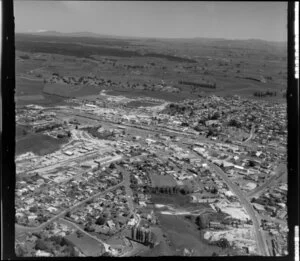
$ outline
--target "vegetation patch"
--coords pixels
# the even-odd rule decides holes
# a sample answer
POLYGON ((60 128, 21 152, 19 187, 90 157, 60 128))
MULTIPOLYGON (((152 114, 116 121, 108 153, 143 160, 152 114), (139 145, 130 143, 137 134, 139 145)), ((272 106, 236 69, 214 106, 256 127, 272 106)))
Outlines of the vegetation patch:
POLYGON ((97 88, 92 86, 72 86, 65 84, 56 83, 52 84, 46 84, 43 90, 44 93, 59 96, 61 97, 72 98, 90 95, 94 95, 99 94, 100 90, 100 89, 97 88))
POLYGON ((172 176, 168 175, 161 175, 151 174, 150 176, 153 188, 154 187, 167 187, 165 186, 171 187, 175 187, 177 184, 175 180, 174 180, 172 176))
MULTIPOLYGON (((61 145, 67 143, 68 139, 69 138, 65 138, 57 139, 52 137, 48 135, 40 134, 28 134, 23 138, 19 139, 16 143, 16 155, 19 155, 28 152, 32 152, 40 156, 55 152, 56 151, 60 149, 61 145)), ((20 130, 21 132, 24 130, 20 130)))
POLYGON ((77 232, 67 236, 66 238, 65 236, 66 241, 75 246, 79 249, 87 256, 98 256, 104 253, 105 250, 103 245, 98 242, 94 239, 90 237, 78 230, 77 232))
POLYGON ((44 86, 43 82, 41 81, 35 81, 22 78, 17 78, 16 83, 16 89, 15 96, 35 95, 43 94, 42 93, 44 86))

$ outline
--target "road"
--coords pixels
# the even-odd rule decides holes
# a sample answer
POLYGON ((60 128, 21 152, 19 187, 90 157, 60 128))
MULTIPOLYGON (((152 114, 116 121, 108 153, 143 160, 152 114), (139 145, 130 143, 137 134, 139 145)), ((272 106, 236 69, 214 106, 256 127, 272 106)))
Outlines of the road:
POLYGON ((252 139, 255 131, 255 129, 254 125, 252 125, 249 137, 243 142, 246 143, 252 139))
POLYGON ((26 171, 24 172, 31 172, 37 170, 47 171, 61 166, 62 164, 64 165, 71 162, 76 161, 77 163, 81 161, 82 160, 87 160, 96 156, 99 154, 99 151, 95 151, 93 152, 87 153, 78 157, 72 158, 62 161, 59 162, 55 164, 44 166, 40 166, 33 168, 24 170, 26 171))
POLYGON ((271 186, 275 183, 277 179, 280 179, 286 172, 283 170, 284 166, 285 165, 281 164, 276 168, 275 173, 275 174, 262 185, 261 186, 257 188, 252 191, 250 191, 247 195, 248 198, 254 197, 254 196, 259 194, 265 190, 266 188, 271 186))
POLYGON ((105 247, 105 250, 106 252, 109 251, 110 247, 111 246, 95 236, 92 235, 87 232, 80 227, 76 224, 68 220, 64 219, 62 219, 63 221, 64 222, 71 226, 80 231, 91 238, 92 238, 101 244, 105 247))
POLYGON ((208 165, 221 177, 230 189, 239 199, 241 203, 245 208, 253 223, 255 234, 258 249, 260 254, 264 256, 270 255, 269 254, 269 252, 264 239, 263 241, 263 237, 261 233, 260 223, 260 219, 258 218, 257 217, 255 212, 251 204, 241 191, 228 177, 219 167, 214 164, 207 161, 208 165))
POLYGON ((243 193, 230 179, 223 171, 223 170, 216 165, 207 160, 202 157, 199 153, 195 152, 197 154, 201 156, 206 162, 218 175, 225 182, 229 188, 239 199, 241 203, 244 207, 251 219, 253 223, 255 236, 257 245, 257 248, 260 254, 264 256, 268 256, 270 255, 269 250, 266 244, 266 242, 265 235, 262 234, 262 230, 260 226, 261 217, 257 216, 257 215, 248 199, 243 193))
POLYGON ((181 135, 187 137, 189 137, 194 134, 190 134, 176 130, 173 130, 169 128, 163 128, 158 126, 152 127, 148 127, 140 125, 138 126, 132 124, 118 123, 103 118, 99 118, 102 116, 95 116, 92 114, 83 113, 79 111, 75 112, 74 111, 76 110, 69 111, 65 110, 65 111, 56 108, 57 111, 58 109, 60 113, 69 115, 73 115, 79 117, 86 118, 94 120, 101 122, 106 122, 112 125, 118 126, 122 126, 131 128, 135 128, 139 130, 144 130, 152 132, 156 132, 160 134, 164 133, 167 134, 173 134, 181 135))
POLYGON ((264 219, 271 222, 278 223, 282 225, 288 226, 286 225, 288 225, 286 220, 283 220, 276 218, 268 216, 267 216, 260 214, 260 218, 263 219, 264 219))
POLYGON ((106 193, 115 189, 120 186, 124 185, 125 183, 124 179, 123 181, 116 185, 103 191, 101 191, 93 195, 69 208, 56 215, 50 219, 46 222, 36 227, 29 227, 16 224, 15 223, 16 232, 18 229, 18 233, 27 232, 34 232, 39 231, 44 228, 49 224, 53 222, 57 219, 62 217, 68 212, 74 210, 74 209, 79 207, 84 204, 88 201, 96 197, 106 193))
MULTIPOLYGON (((239 188, 233 183, 231 181, 223 171, 218 167, 208 161, 208 165, 215 170, 218 175, 222 178, 235 195, 239 198, 241 203, 245 208, 253 223, 256 240, 258 249, 260 254, 265 256, 270 255, 267 248, 266 243, 261 232, 260 223, 260 217, 257 217, 255 212, 251 204, 239 188)), ((127 124, 120 124, 104 119, 99 119, 99 117, 90 114, 86 114, 81 112, 77 112, 75 113, 70 111, 65 113, 74 115, 85 118, 88 118, 102 122, 107 122, 113 125, 120 126, 124 126, 132 128, 136 128, 140 130, 145 130, 153 132, 164 133, 175 133, 187 137, 187 136, 192 137, 186 133, 182 132, 167 130, 167 129, 156 126, 155 129, 153 127, 151 128, 144 127, 127 124)), ((251 139, 253 135, 254 129, 252 126, 250 135, 247 141, 251 139)), ((240 146, 247 146, 245 144, 240 146)), ((106 193, 105 191, 101 193, 106 193)))
MULTIPOLYGON (((261 232, 262 232, 260 226, 260 218, 256 216, 256 214, 251 204, 240 189, 233 183, 223 171, 223 170, 214 164, 205 159, 206 163, 220 176, 229 188, 239 199, 241 203, 245 208, 253 223, 256 240, 258 249, 260 254, 264 256, 270 255, 263 236, 261 232)), ((199 155, 203 158, 200 154, 196 153, 199 155)))
POLYGON ((127 198, 128 206, 130 210, 130 214, 133 214, 135 218, 137 221, 137 225, 138 227, 141 220, 134 207, 133 198, 133 193, 130 187, 130 175, 128 171, 125 168, 117 166, 117 169, 121 171, 123 175, 124 179, 124 185, 126 193, 127 198))

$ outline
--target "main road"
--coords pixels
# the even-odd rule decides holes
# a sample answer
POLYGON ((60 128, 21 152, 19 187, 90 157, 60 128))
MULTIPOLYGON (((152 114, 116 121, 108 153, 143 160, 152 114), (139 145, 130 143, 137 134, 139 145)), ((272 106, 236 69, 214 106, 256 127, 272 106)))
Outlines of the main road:
POLYGON ((207 160, 208 165, 221 177, 230 189, 239 199, 241 203, 245 208, 253 223, 255 234, 258 249, 260 254, 264 256, 268 256, 270 255, 264 239, 263 238, 259 222, 260 222, 260 218, 257 218, 256 214, 251 204, 247 199, 240 189, 233 183, 223 171, 223 170, 214 164, 208 161, 207 160))

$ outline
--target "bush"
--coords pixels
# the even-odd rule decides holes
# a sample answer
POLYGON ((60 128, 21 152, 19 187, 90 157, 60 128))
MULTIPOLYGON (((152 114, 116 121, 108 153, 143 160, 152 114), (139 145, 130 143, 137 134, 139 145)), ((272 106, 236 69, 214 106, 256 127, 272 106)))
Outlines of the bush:
POLYGON ((100 225, 104 225, 106 221, 107 220, 103 217, 99 217, 96 221, 95 224, 100 225))
POLYGON ((231 119, 228 124, 228 126, 232 126, 238 128, 239 128, 243 125, 235 119, 231 119))
POLYGON ((220 118, 220 113, 218 112, 216 112, 212 115, 211 120, 216 120, 220 118))
POLYGON ((230 247, 230 245, 229 241, 225 238, 221 238, 221 239, 217 241, 216 245, 222 248, 226 248, 230 247))
POLYGON ((38 209, 37 206, 34 206, 30 208, 29 211, 35 213, 36 213, 38 209))
POLYGON ((38 250, 44 250, 44 251, 48 250, 48 247, 46 243, 43 239, 38 239, 36 242, 35 249, 38 250))

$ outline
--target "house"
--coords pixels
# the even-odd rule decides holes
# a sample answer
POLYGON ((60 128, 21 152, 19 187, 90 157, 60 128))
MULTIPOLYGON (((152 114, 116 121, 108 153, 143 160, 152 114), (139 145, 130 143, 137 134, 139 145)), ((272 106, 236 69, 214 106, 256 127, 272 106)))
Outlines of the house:
POLYGON ((238 165, 234 165, 234 169, 235 168, 239 170, 244 170, 244 167, 238 165))
POLYGON ((41 250, 37 250, 35 254, 36 257, 48 257, 52 256, 52 254, 48 252, 41 250))
POLYGON ((209 222, 209 227, 212 228, 222 228, 223 226, 220 222, 212 221, 209 222))
POLYGON ((259 212, 265 211, 265 207, 263 205, 256 203, 252 203, 252 204, 254 208, 255 209, 259 212))
POLYGON ((57 208, 53 207, 52 208, 51 206, 47 208, 48 211, 52 213, 52 212, 56 212, 57 210, 57 208))
POLYGON ((38 216, 36 215, 32 215, 28 216, 28 218, 29 222, 35 221, 36 220, 38 216))
POLYGON ((110 229, 114 229, 115 227, 115 223, 111 220, 109 220, 106 222, 110 229))

